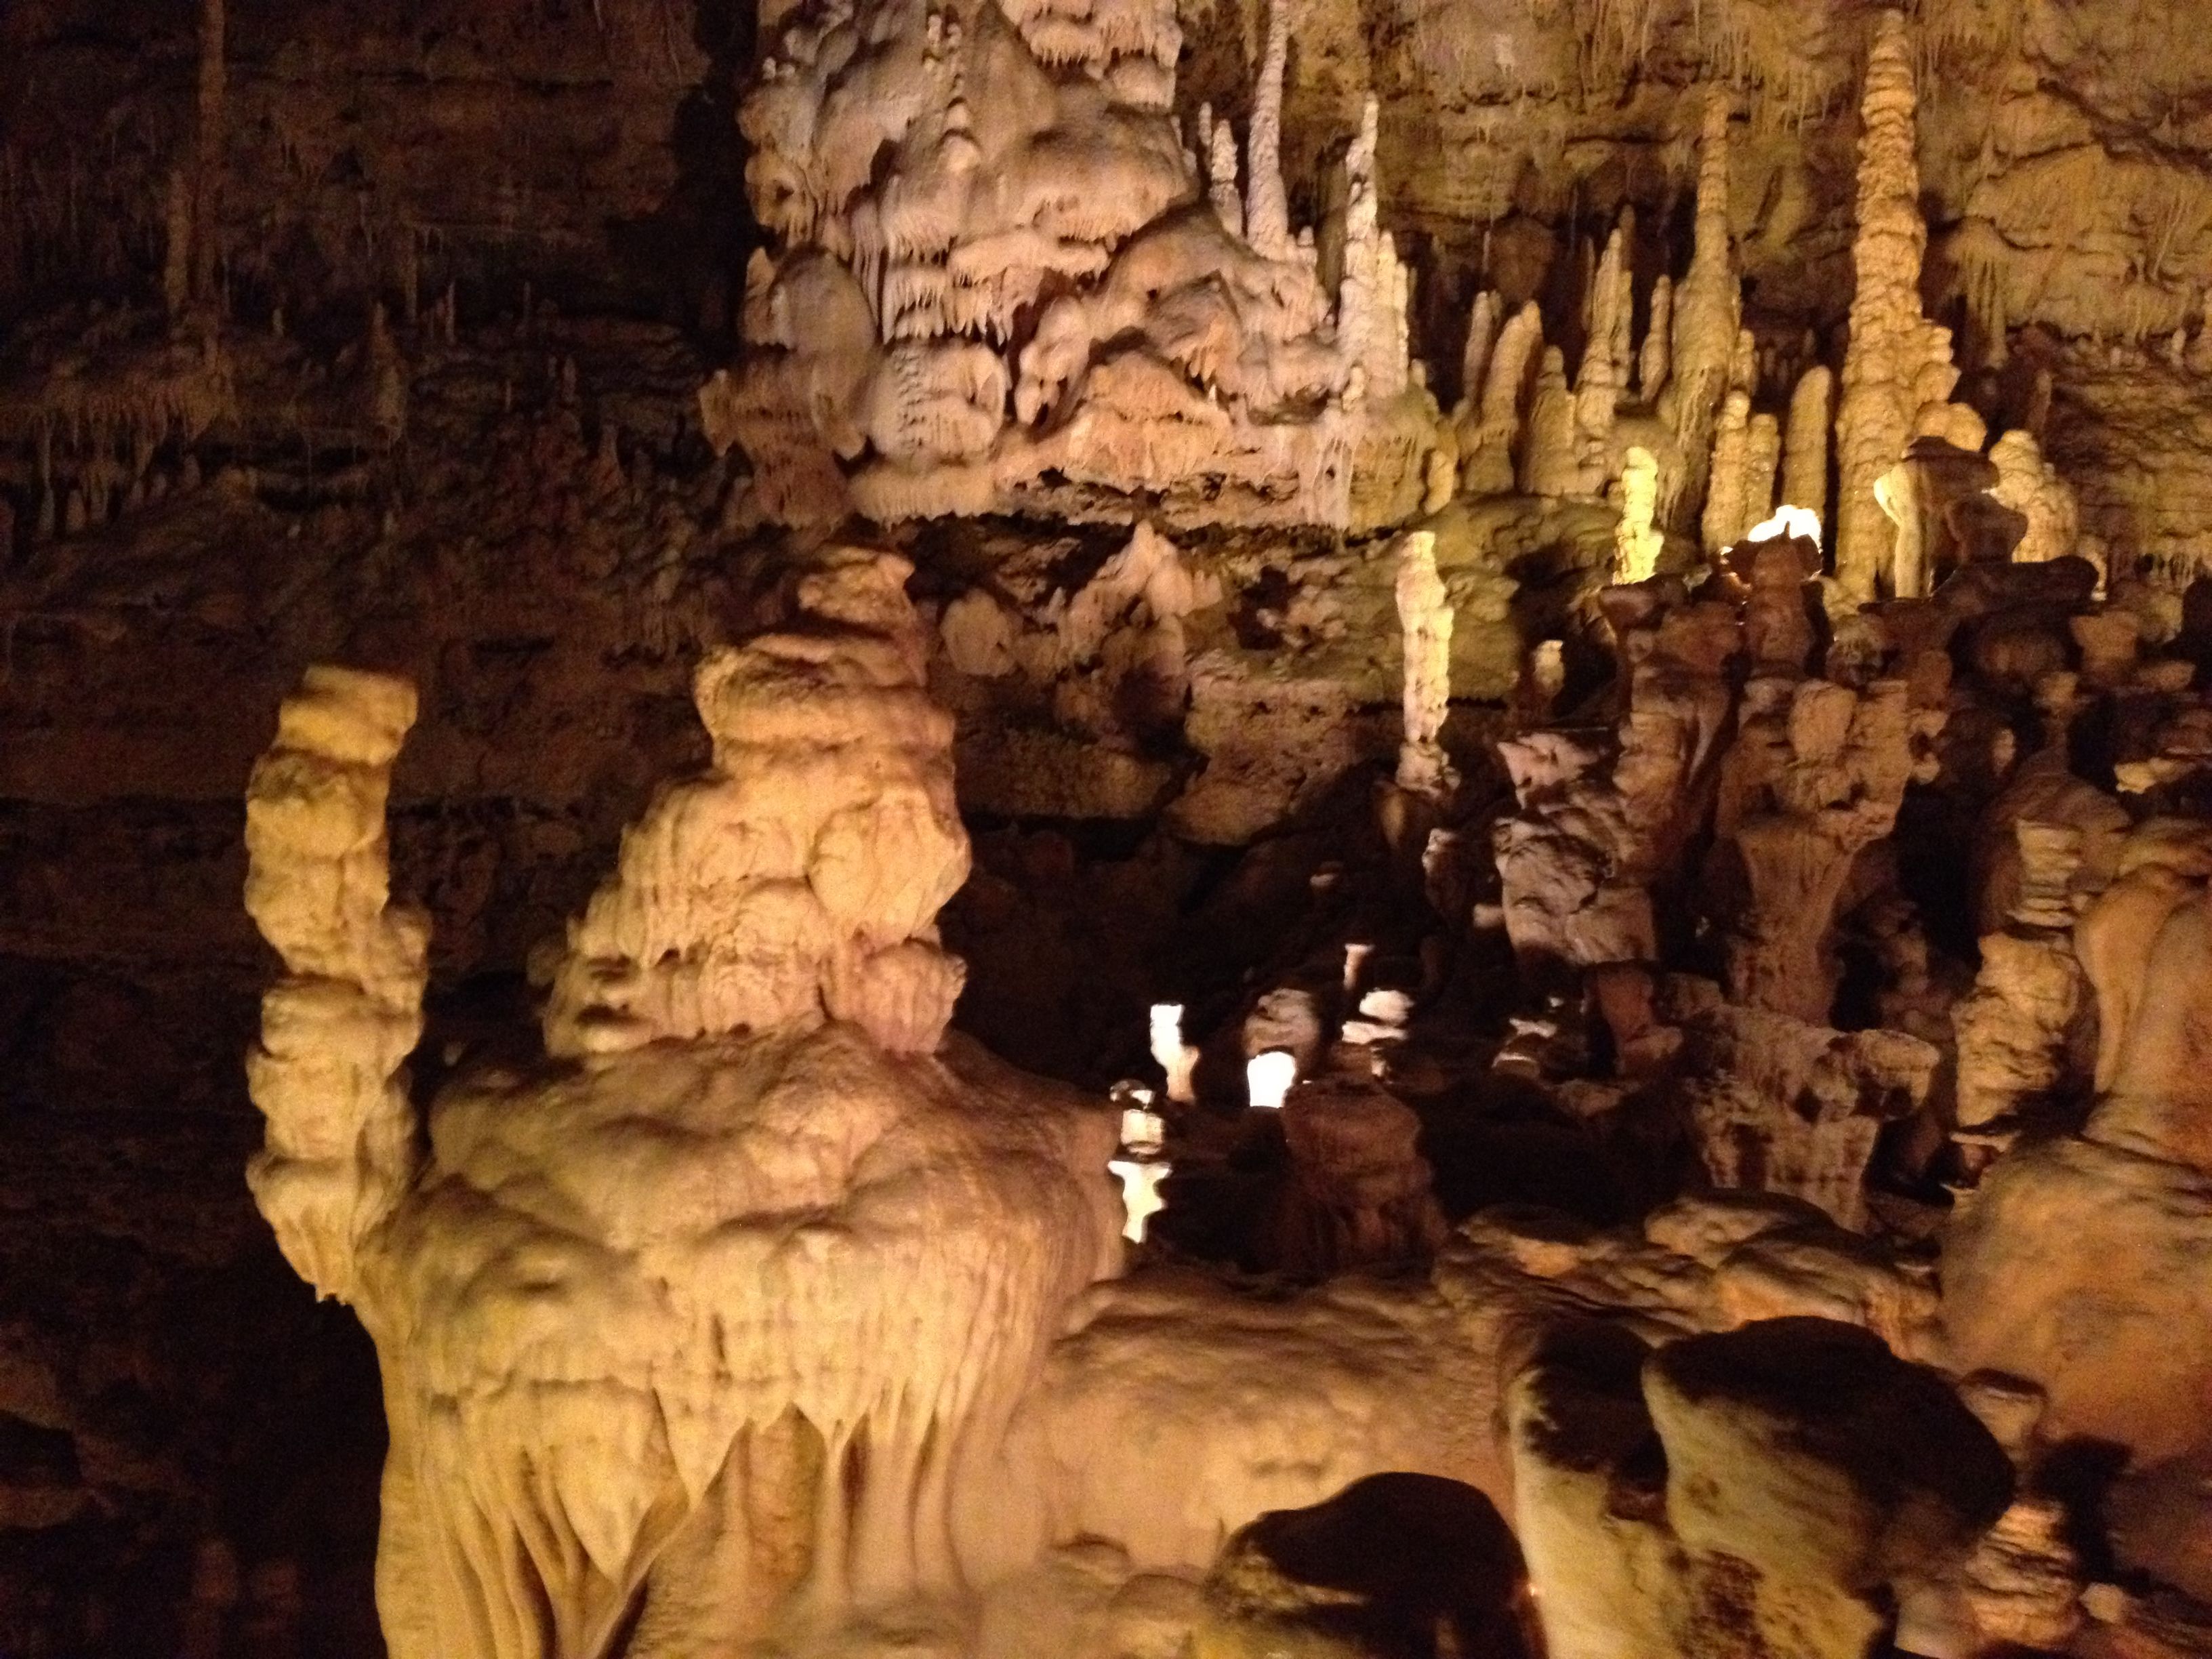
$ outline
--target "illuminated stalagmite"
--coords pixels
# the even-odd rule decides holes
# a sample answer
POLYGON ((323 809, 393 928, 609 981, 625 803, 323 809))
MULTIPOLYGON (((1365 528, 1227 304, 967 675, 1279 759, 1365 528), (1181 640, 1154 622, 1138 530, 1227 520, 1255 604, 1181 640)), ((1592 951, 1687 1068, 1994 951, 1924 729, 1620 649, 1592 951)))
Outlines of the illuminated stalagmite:
POLYGON ((1741 299, 1729 225, 1731 96, 1717 86, 1707 90, 1703 112, 1692 262, 1687 274, 1672 290, 1668 377, 1660 403, 1660 416, 1676 440, 1681 459, 1680 482, 1662 501, 1662 515, 1691 509, 1703 495, 1722 401, 1730 385, 1729 363, 1741 326, 1741 299))
POLYGON ((250 1080, 270 1126, 252 1186, 291 1262, 321 1291, 349 1302, 379 1346, 391 1434, 379 1561, 379 1607, 395 1659, 591 1659, 624 1626, 631 1659, 734 1646, 785 1621, 958 1583, 1034 1547, 1033 1529, 996 1474, 1001 1431, 1073 1294, 1117 1264, 1121 1211, 1104 1172, 1117 1133, 1111 1111, 1010 1071, 943 1030, 960 969, 936 945, 933 915, 967 871, 967 842, 951 805, 949 720, 925 696, 921 634, 894 557, 839 552, 800 577, 791 623, 706 658, 695 689, 715 751, 705 774, 665 787, 625 842, 619 871, 573 928, 545 1021, 547 1061, 463 1073, 416 1125, 400 1067, 420 1028, 425 921, 387 900, 384 798, 414 696, 402 681, 313 670, 250 786, 248 906, 288 969, 269 996, 250 1080))
POLYGON ((2001 504, 2023 515, 2028 526, 2013 554, 2018 562, 2040 562, 2074 553, 2079 538, 2079 505, 2074 491, 2045 459, 2033 434, 2017 429, 2005 432, 1991 447, 1988 456, 1998 471, 1998 481, 1990 492, 2001 504))
POLYGON ((1620 520, 1616 528, 1613 577, 1616 583, 1638 583, 1656 574, 1665 538, 1654 526, 1658 486, 1657 462, 1649 451, 1631 446, 1625 458, 1620 481, 1620 520))
POLYGON ((1945 404, 1958 380, 1949 331, 1923 316, 1919 286, 1928 235, 1921 211, 1911 36, 1902 12, 1881 13, 1864 77, 1853 258, 1855 281, 1837 427, 1840 483, 1833 544, 1836 574, 1849 596, 1869 599, 1889 578, 1893 528, 1875 495, 1875 483, 1901 460, 1912 438, 1942 425, 1945 404))
POLYGON ((1403 731, 1396 775, 1399 787, 1421 795, 1439 796, 1448 793, 1452 781, 1449 763, 1439 741, 1450 698, 1450 648, 1455 618, 1446 587, 1437 571, 1433 532, 1409 532, 1400 542, 1395 592, 1403 646, 1402 702, 1403 731))
POLYGON ((1827 367, 1817 365, 1805 372, 1793 391, 1784 435, 1779 484, 1779 505, 1796 507, 1814 514, 1825 531, 1830 521, 1827 508, 1827 471, 1834 378, 1827 367))

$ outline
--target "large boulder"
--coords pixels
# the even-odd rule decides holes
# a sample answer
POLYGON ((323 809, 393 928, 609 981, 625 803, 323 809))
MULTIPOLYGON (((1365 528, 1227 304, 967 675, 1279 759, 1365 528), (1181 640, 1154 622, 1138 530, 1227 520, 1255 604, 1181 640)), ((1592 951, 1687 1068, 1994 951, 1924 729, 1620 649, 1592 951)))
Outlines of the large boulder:
POLYGON ((1957 1561, 2007 1506, 2013 1473, 2001 1446, 1936 1373, 1899 1358, 1868 1331, 1820 1319, 1785 1317, 1650 1349, 1618 1327, 1576 1323, 1550 1334, 1508 1389, 1508 1412, 1520 1526, 1553 1659, 1616 1654, 1859 1658, 1881 1632, 1899 1587, 1937 1576, 1957 1561))

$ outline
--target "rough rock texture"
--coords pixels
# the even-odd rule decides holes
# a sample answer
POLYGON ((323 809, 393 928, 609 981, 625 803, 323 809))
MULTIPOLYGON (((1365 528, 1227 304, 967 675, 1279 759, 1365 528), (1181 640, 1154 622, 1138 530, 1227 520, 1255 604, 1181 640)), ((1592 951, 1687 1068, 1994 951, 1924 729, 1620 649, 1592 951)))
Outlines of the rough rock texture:
MULTIPOLYGON (((0 1646, 59 1659, 270 1659, 368 1652, 366 1511, 380 1431, 359 1331, 312 1315, 244 1210, 244 1048, 269 963, 237 902, 251 824, 254 909, 288 962, 252 1066, 270 1134, 253 1180, 297 1265, 363 1309, 389 1357, 394 1648, 720 1650, 768 1633, 792 1654, 1163 1659, 1219 1646, 1470 1652, 1488 1639, 1417 1585, 1388 1629, 1331 1622, 1392 1598, 1255 1566, 1261 1510, 1376 1519, 1378 1471, 1465 1482, 1532 1537, 1499 1408, 1559 1320, 1596 1317, 1660 1346, 1782 1315, 1843 1319, 1909 1359, 2028 1373, 1963 1385, 2018 1471, 2014 1501, 1976 1545, 1921 1535, 1905 1572, 1848 1571, 1761 1522, 1699 1642, 1848 1649, 1892 1589, 1904 1651, 2177 1651, 2202 1617, 2204 1154, 2194 1006, 2212 773, 2205 400, 2204 32, 2132 0, 1924 0, 1905 22, 1835 0, 895 5, 16 3, 0 21, 0 1082, 9 1163, 0 1316, 0 1646), (1113 1256, 1112 1116, 992 1065, 945 1022, 1066 1079, 1154 1083, 1151 1006, 1181 1009, 1132 1275, 1074 1296, 1113 1256), (424 1637, 413 1562, 447 1550, 523 1586, 516 1623, 424 1637), (1307 1079, 1276 1113, 1246 1111, 1246 1061, 1273 1050, 1307 1079), (328 661, 284 715, 249 820, 238 798, 305 665, 328 661), (892 566, 823 561, 848 537, 911 566, 911 617, 892 566), (1257 1587, 1225 1613, 1201 1586, 1214 1570, 1257 1587), (2085 1434, 2133 1462, 2109 1493, 2085 1434)), ((1551 1575, 1645 1562, 1656 1585, 1808 1461, 1731 1404, 1681 1499, 1631 1458, 1601 1535, 1551 1575)), ((1603 1604, 1614 1640, 1667 1651, 1658 1593, 1603 1604)))
POLYGON ((1541 1600, 1547 1651, 1565 1656, 1608 1654, 1626 1639, 1641 1653, 1689 1655, 1727 1650, 1758 1655, 1860 1655, 1884 1626, 1880 1589, 1955 1559, 2006 1506, 2012 1473, 1998 1445, 1937 1376, 1902 1363, 1865 1332, 1815 1319, 1779 1319, 1649 1350, 1629 1333, 1602 1327, 1571 1327, 1553 1334, 1513 1381, 1507 1401, 1522 1534, 1541 1600))
POLYGON ((962 982, 962 969, 934 943, 935 915, 968 876, 967 842, 953 803, 951 717, 930 702, 923 685, 924 650, 903 593, 905 561, 844 551, 799 581, 800 625, 707 659, 695 679, 695 697, 715 749, 709 773, 665 790, 624 839, 621 867, 570 932, 566 955, 554 974, 544 1037, 552 1055, 623 1053, 667 1039, 850 1022, 892 1054, 930 1054, 939 1043, 962 982))
POLYGON ((1263 1514, 1231 1536, 1208 1575, 1206 1589, 1213 1616, 1196 1637, 1200 1652, 1228 1656, 1283 1651, 1363 1653, 1413 1659, 1446 1653, 1513 1659, 1532 1653, 1536 1647, 1519 1546, 1496 1508, 1480 1493, 1460 1483, 1419 1474, 1388 1474, 1367 1477, 1317 1505, 1263 1514))
MULTIPOLYGON (((1400 520, 1421 500, 1436 407, 1408 369, 1407 276, 1378 219, 1373 102, 1344 160, 1337 218, 1318 228, 1335 264, 1325 286, 1313 229, 1291 235, 1276 134, 1290 19, 1273 15, 1247 139, 1241 224, 1200 194, 1172 111, 1181 27, 1164 0, 1137 0, 1102 11, 1021 6, 942 13, 837 2, 783 13, 741 112, 752 208, 774 242, 747 273, 746 361, 706 387, 701 410, 717 449, 741 444, 754 466, 757 509, 774 520, 827 523, 854 504, 878 520, 1016 508, 1086 516, 1139 492, 1162 494, 1170 518, 1363 526, 1400 520)), ((1199 140, 1210 167, 1234 155, 1209 130, 1199 140)), ((1212 180, 1225 205, 1234 179, 1212 180)))
POLYGON ((1432 1170, 1415 1149, 1420 1122, 1413 1112, 1378 1087, 1355 1079, 1329 1078, 1299 1083, 1283 1103, 1283 1127, 1297 1174, 1275 1223, 1277 1256, 1287 1268, 1319 1275, 1364 1266, 1419 1260, 1432 1254, 1445 1238, 1444 1220, 1432 1192, 1432 1170))
MULTIPOLYGON (((249 819, 256 909, 294 975, 271 993, 253 1090, 272 1127, 255 1188, 296 1267, 353 1304, 380 1347, 391 1431, 378 1586, 386 1636, 397 1653, 519 1655, 592 1650, 634 1620, 633 1652, 759 1629, 794 1596, 826 1608, 957 1582, 962 1564, 1019 1553, 1020 1515, 994 1512, 997 1435, 1063 1301, 1114 1261, 1118 1229, 1102 1176, 1113 1126, 965 1048, 929 1056, 947 1002, 933 951, 914 956, 902 896, 933 894, 965 849, 921 787, 858 748, 821 750, 725 751, 706 795, 772 845, 791 784, 842 759, 884 792, 848 795, 881 835, 819 827, 817 902, 847 894, 890 959, 863 959, 859 1024, 823 1023, 813 935, 788 928, 760 961, 766 981, 808 988, 770 1013, 704 997, 672 1042, 588 1046, 583 1067, 478 1070, 449 1085, 419 1146, 404 1096, 383 1083, 420 925, 386 909, 380 796, 407 709, 399 682, 323 676, 288 707, 277 746, 255 775, 249 819), (866 1355, 898 1352, 896 1376, 878 1379, 866 1355)), ((891 756, 944 755, 951 729, 918 699, 919 640, 897 562, 844 554, 799 581, 798 627, 763 635, 702 672, 702 715, 728 688, 798 669, 776 707, 787 720, 834 710, 853 731, 888 734, 891 756)), ((757 888, 694 853, 658 866, 690 903, 740 921, 757 888)), ((549 1040, 574 1017, 556 993, 549 1040)))
POLYGON ((1872 599, 1880 586, 1907 598, 1927 592, 1923 572, 1893 568, 1893 536, 1875 494, 1875 484, 1902 457, 1932 410, 1945 404, 1958 379, 1948 332, 1923 317, 1919 288, 1928 229, 1921 212, 1915 122, 1917 99, 1911 40, 1902 12, 1881 13, 1861 98, 1862 135, 1853 258, 1855 281, 1838 420, 1839 488, 1835 540, 1838 578, 1856 599, 1872 599))
POLYGON ((2205 864, 2201 830, 2178 836, 2154 822, 2136 833, 2119 877, 2077 924, 2075 946, 2100 1012, 2095 1106, 2081 1134, 2021 1148, 1994 1166, 1946 1241, 1947 1321, 1962 1359, 2027 1377, 2047 1390, 2053 1430, 2108 1437, 2147 1460, 2197 1450, 2204 1441, 2203 1404, 2212 1384, 2212 1319, 2203 1303, 2203 1263, 2212 1246, 2212 1172, 2203 1145, 2196 987, 2200 985, 2205 864))

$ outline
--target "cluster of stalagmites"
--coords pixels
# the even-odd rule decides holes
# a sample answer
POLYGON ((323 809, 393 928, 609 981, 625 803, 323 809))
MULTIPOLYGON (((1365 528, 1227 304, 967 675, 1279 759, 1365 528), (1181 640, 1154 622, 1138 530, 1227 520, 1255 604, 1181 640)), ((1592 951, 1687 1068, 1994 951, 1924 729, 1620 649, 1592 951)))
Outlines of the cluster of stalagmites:
MULTIPOLYGON (((1769 538, 1708 572, 1608 589, 1620 711, 1610 729, 1532 727, 1503 744, 1518 804, 1496 827, 1500 916, 1534 1007, 1498 1061, 1611 1134, 1672 1114, 1708 1187, 1611 1232, 1545 1212, 1493 1209, 1449 1230, 1400 1077, 1419 1075, 1433 971, 1322 943, 1326 963, 1250 1008, 1239 1051, 1287 1060, 1286 1172, 1256 1237, 1307 1291, 1248 1296, 1211 1273, 1159 1268, 1119 1279, 1112 1110, 1007 1071, 945 1029, 958 976, 932 924, 967 863, 950 788, 951 723, 922 693, 923 638, 896 557, 833 550, 787 579, 787 622, 702 662, 696 689, 714 758, 650 806, 552 973, 542 1063, 462 1068, 419 1121, 404 1068, 421 1030, 428 927, 388 894, 383 809, 414 697, 400 681, 319 669, 289 702, 249 796, 250 908, 285 961, 250 1073, 270 1130, 253 1189, 302 1275, 355 1306, 380 1346, 392 1432, 379 1594, 394 1652, 448 1655, 673 1654, 764 1636, 807 1647, 890 1604, 931 1607, 957 1650, 1019 1652, 1066 1620, 1131 1620, 1245 1650, 1330 1638, 1323 1606, 1398 1618, 1389 1584, 1332 1600, 1285 1542, 1383 1501, 1389 1548, 1416 1551, 1428 1504, 1504 1506, 1519 1541, 1485 1545, 1496 1587, 1451 1614, 1510 1643, 1534 1616, 1550 1652, 1638 1652, 1856 1656, 1882 1630, 1930 1654, 2062 1643, 2083 1617, 2066 1507, 2039 1484, 2049 1448, 2092 1434, 2154 1464, 2201 1454, 2212 1328, 2196 1266, 2212 1248, 2212 1176, 2195 991, 2203 979, 2212 841, 2200 824, 2130 809, 2066 770, 2067 736, 2100 704, 2148 736, 2199 705, 2163 659, 2123 648, 2081 562, 1971 565, 1934 596, 1826 621, 1810 542, 1769 538), (1891 839, 1910 784, 1941 788, 1991 705, 2046 710, 2047 745, 1990 769, 1978 895, 1991 934, 1980 987, 1955 1003, 1958 1169, 1978 1181, 1929 1256, 1881 1241, 1868 1171, 1883 1125, 1929 1119, 1947 1033, 1924 938, 1895 892, 1891 839), (1843 914, 1869 918, 1887 1000, 1879 1025, 1836 1028, 1843 914), (2012 1144, 2030 1104, 2095 1097, 2080 1133, 2012 1144), (1668 969, 1694 916, 1707 970, 1668 969)), ((1480 932, 1455 775, 1427 763, 1449 687, 1423 659, 1442 613, 1428 543, 1400 547, 1407 757, 1377 803, 1448 951, 1480 932)), ((966 650, 1097 653, 1118 629, 1163 627, 1189 598, 1171 546, 1140 537, 1048 641, 975 624, 966 650)))
MULTIPOLYGON (((249 1073, 270 1131, 252 1188, 301 1274, 355 1307, 379 1346, 391 1425, 379 1602, 398 1659, 672 1659, 769 1639, 790 1650, 926 1645, 951 1654, 1389 1652, 1412 1616, 1432 1651, 1577 1655, 1861 1656, 1883 1638, 1941 1659, 2066 1644, 2084 1618, 2077 1515, 2052 1483, 2069 1438, 2107 1442, 2136 1461, 2124 1498, 2202 1544, 2212 1521, 2186 1475, 2212 1456, 2212 1127, 2203 986, 2212 983, 2212 833, 2199 817, 2212 718, 2159 603, 2083 558, 2074 499, 2026 431, 1989 436, 1955 390, 1948 336, 1922 313, 1911 52, 1901 18, 1880 20, 1867 78, 1850 351, 1785 377, 1746 329, 1728 223, 1729 101, 1706 101, 1689 269, 1636 301, 1629 223, 1592 260, 1576 376, 1534 307, 1475 301, 1457 410, 1441 419, 1408 359, 1407 272, 1377 222, 1372 100, 1319 234, 1292 234, 1279 157, 1289 12, 1273 8, 1245 143, 1205 112, 1189 148, 1170 114, 1179 27, 1157 3, 902 7, 825 0, 787 15, 744 106, 751 198, 775 246, 752 268, 744 365, 702 397, 715 441, 744 447, 765 518, 1121 513, 1143 493, 1165 523, 1419 526, 1337 558, 1396 631, 1398 714, 1370 828, 1394 958, 1348 922, 1203 1040, 1247 1066, 1280 1158, 1249 1231, 1266 1283, 1158 1260, 1124 1277, 1110 1108, 1012 1072, 947 1029, 963 977, 935 921, 969 870, 935 671, 1039 717, 999 747, 1075 732, 1084 788, 1152 809, 1165 733, 1212 763, 1172 827, 1231 843, 1282 813, 1226 757, 1265 698, 1189 644, 1224 580, 1148 522, 1097 562, 1012 559, 920 613, 895 556, 834 547, 788 573, 779 623, 701 662, 694 689, 713 760, 656 797, 552 961, 538 1062, 462 1067, 421 1115, 404 1069, 422 1030, 428 924, 389 895, 385 801, 414 694, 388 678, 312 670, 250 786, 248 908, 284 961, 249 1073), (1492 748, 1511 799, 1482 803, 1449 723, 1472 585, 1453 538, 1473 502, 1589 502, 1613 556, 1590 633, 1614 653, 1610 690, 1565 712, 1562 642, 1528 658, 1492 748), (1524 1089, 1646 1182, 1618 1228, 1514 1206, 1447 1223, 1423 1109, 1455 1085, 1524 1089), (1939 949, 1907 860, 1948 822, 1980 941, 1976 974, 1939 949), (1482 952, 1512 966, 1504 1032, 1437 1031, 1482 952), (1332 1576, 1329 1540, 1410 1560, 1443 1538, 1441 1577, 1332 1576)), ((1201 1137, 1221 1096, 1171 1011, 1155 1032, 1174 1136, 1201 1137)), ((1328 635, 1317 605, 1267 619, 1281 639, 1328 635)), ((2106 1585, 2087 1604, 2141 1634, 2127 1597, 2106 1585)))

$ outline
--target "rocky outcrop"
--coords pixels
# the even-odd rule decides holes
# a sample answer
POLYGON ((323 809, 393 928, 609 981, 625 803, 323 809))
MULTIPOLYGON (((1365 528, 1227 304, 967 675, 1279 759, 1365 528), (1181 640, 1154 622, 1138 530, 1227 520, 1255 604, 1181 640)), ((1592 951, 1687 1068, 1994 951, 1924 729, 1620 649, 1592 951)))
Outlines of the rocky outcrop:
POLYGON ((1552 1334, 1511 1382, 1507 1402, 1522 1534, 1541 1600, 1548 1652, 1567 1656, 1617 1652, 1626 1632, 1638 1653, 1695 1655, 1720 1640, 1751 1655, 1861 1654, 1884 1626, 1883 1588, 1955 1562, 2007 1505, 2013 1474, 1996 1441, 1936 1374, 1905 1364, 1865 1332, 1819 1320, 1779 1318, 1648 1351, 1632 1334, 1604 1327, 1569 1328, 1552 1334))
POLYGON ((2207 862, 2201 832, 2150 823, 2131 839, 2118 878, 2077 923, 2075 945, 2100 1011, 2095 1105, 2081 1133, 2021 1147, 1993 1166, 1945 1240, 1946 1322, 1961 1359, 2033 1380, 2049 1394, 2051 1432, 2093 1434, 2124 1444, 2146 1461, 2193 1451, 2204 1443, 2200 1402, 2212 1380, 2212 1309, 2203 1293, 2203 1263, 2212 1257, 2212 1151, 2207 1151, 2195 987, 2201 983, 2207 862))

